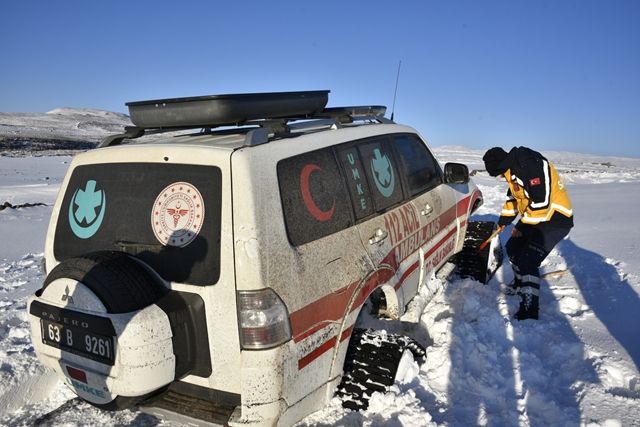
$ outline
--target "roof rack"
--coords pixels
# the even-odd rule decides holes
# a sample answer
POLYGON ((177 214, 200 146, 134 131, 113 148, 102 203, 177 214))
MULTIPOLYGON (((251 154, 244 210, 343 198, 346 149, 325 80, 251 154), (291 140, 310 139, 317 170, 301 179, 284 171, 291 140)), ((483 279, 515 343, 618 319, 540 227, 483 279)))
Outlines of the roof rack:
POLYGON ((225 126, 245 127, 234 131, 246 131, 245 145, 257 145, 269 141, 269 134, 280 136, 289 134, 291 130, 289 123, 294 121, 323 119, 336 126, 352 123, 356 121, 382 123, 394 123, 384 117, 386 106, 357 106, 324 108, 328 100, 328 90, 318 91, 258 93, 164 99, 126 103, 129 109, 131 121, 135 126, 125 127, 125 133, 108 136, 98 146, 107 147, 121 144, 123 140, 137 138, 144 135, 200 128, 205 133, 210 133, 212 129, 225 126))

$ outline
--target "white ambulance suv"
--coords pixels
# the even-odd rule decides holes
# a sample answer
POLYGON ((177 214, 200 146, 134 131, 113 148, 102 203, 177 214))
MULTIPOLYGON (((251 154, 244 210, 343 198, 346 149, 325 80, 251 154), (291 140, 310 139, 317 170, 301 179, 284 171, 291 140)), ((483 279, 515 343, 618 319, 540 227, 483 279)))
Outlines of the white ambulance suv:
POLYGON ((360 331, 356 323, 365 305, 379 315, 398 319, 418 290, 451 256, 461 251, 471 212, 482 203, 481 193, 469 179, 466 165, 451 163, 441 166, 416 130, 384 118, 384 106, 326 108, 329 90, 209 96, 127 103, 134 126, 106 139, 99 148, 77 155, 70 166, 54 208, 45 243, 46 281, 28 303, 35 351, 43 364, 54 370, 79 397, 102 409, 117 410, 135 405, 166 419, 201 425, 289 425, 324 406, 337 391, 357 402, 387 380, 358 379, 352 360, 365 351, 373 366, 393 353, 410 350, 420 356, 420 345, 401 336, 376 345, 375 331, 360 331), (361 348, 365 335, 369 348, 361 348), (342 380, 349 372, 350 384, 342 380))

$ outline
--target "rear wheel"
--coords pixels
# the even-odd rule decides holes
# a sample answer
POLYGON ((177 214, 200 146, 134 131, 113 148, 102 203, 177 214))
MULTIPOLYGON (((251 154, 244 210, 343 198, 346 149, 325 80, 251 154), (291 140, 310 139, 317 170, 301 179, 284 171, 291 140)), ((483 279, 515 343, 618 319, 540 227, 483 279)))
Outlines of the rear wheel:
POLYGON ((423 361, 426 353, 425 349, 413 339, 405 336, 369 329, 355 329, 348 347, 342 380, 335 394, 343 399, 343 407, 354 410, 359 410, 368 408, 370 396, 375 392, 385 392, 400 377, 404 376, 407 364, 414 360, 423 361))

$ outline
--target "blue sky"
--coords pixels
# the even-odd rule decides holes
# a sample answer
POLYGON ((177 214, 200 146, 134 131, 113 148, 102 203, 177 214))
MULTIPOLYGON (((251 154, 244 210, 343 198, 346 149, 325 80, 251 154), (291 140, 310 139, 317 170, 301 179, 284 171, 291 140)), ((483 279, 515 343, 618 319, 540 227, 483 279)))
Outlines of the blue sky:
POLYGON ((402 61, 395 113, 396 121, 414 126, 433 146, 458 145, 474 148, 523 145, 536 149, 640 157, 640 1, 630 0, 393 1, 228 1, 24 1, 0 2, 0 112, 43 112, 59 107, 96 108, 127 113, 124 102, 160 98, 234 93, 331 89, 329 106, 375 104, 392 105, 398 61, 402 61))

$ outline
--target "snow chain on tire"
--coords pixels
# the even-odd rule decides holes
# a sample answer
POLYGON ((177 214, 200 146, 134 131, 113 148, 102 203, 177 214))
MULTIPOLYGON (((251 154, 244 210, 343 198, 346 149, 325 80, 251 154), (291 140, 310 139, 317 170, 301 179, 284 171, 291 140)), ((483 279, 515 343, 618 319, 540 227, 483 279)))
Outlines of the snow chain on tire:
POLYGON ((407 350, 411 351, 414 357, 419 363, 423 363, 426 353, 425 349, 413 339, 407 337, 369 329, 355 329, 352 335, 347 352, 343 377, 336 393, 343 401, 343 407, 354 410, 361 410, 367 408, 371 396, 375 391, 386 392, 389 386, 393 385, 397 369, 404 352, 407 350))
POLYGON ((463 248, 452 260, 457 268, 457 274, 461 277, 465 277, 472 278, 486 284, 501 264, 503 255, 501 245, 495 245, 489 244, 481 251, 477 250, 480 246, 496 229, 496 223, 489 221, 470 221, 468 225, 463 248))

